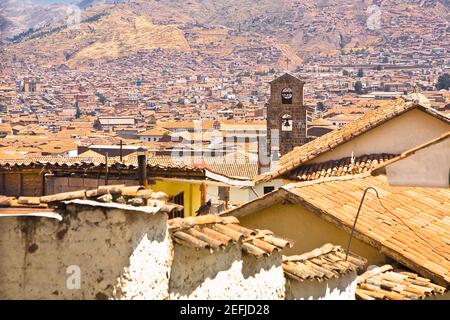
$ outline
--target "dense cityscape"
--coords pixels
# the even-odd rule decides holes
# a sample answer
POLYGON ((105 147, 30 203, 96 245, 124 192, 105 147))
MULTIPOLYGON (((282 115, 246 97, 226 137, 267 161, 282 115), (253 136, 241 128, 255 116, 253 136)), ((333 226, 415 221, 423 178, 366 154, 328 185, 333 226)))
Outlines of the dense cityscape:
MULTIPOLYGON (((0 218, 0 228, 8 237, 0 239, 0 244, 21 240, 20 215, 67 219, 75 213, 81 216, 63 228, 53 222, 41 226, 80 261, 105 248, 118 251, 115 257, 96 256, 95 263, 108 270, 100 276, 90 268, 80 290, 60 289, 57 284, 64 275, 58 270, 48 288, 39 284, 44 274, 36 274, 28 285, 23 278, 10 280, 10 272, 17 263, 26 272, 44 263, 66 266, 66 253, 23 265, 10 249, 4 251, 11 263, 0 264, 0 299, 361 299, 419 299, 437 297, 448 300, 449 266, 449 201, 450 33, 448 1, 426 0, 366 1, 329 0, 323 1, 281 0, 279 6, 268 0, 255 4, 247 0, 178 2, 174 0, 80 1, 0 1, 0 218), (133 242, 144 221, 127 219, 138 212, 153 213, 146 223, 155 238, 166 229, 169 235, 158 243, 144 244, 142 251, 120 244, 133 242), (349 262, 344 249, 360 201, 370 187, 379 189, 382 203, 370 198, 366 215, 358 224, 349 262), (244 273, 224 264, 233 256, 242 262, 249 257, 263 260, 273 267, 268 271, 256 264, 244 273), (72 244, 87 241, 97 232, 107 245, 96 241, 89 253, 72 244), (208 270, 227 270, 231 284, 223 289, 217 272, 208 270), (175 244, 175 255, 169 259, 169 250, 175 244), (123 238, 108 238, 111 232, 123 238), (198 275, 196 262, 204 269, 198 275), (205 248, 215 257, 212 262, 205 248), (368 270, 369 264, 381 266, 368 270)), ((38 234, 25 250, 24 257, 42 249, 57 250, 38 234)))

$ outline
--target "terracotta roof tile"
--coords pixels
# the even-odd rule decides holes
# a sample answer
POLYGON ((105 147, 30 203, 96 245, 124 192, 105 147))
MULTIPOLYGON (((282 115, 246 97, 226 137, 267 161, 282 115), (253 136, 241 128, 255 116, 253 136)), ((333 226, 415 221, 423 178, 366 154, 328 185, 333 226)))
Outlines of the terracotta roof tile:
POLYGON ((360 118, 355 120, 312 141, 304 145, 295 148, 280 159, 278 169, 260 176, 255 179, 260 180, 270 180, 289 173, 289 171, 300 166, 310 160, 317 157, 325 152, 334 148, 368 131, 401 114, 416 108, 428 113, 450 124, 450 118, 431 108, 412 103, 400 98, 389 104, 370 111, 360 118))
POLYGON ((318 181, 314 184, 308 183, 292 184, 284 188, 290 193, 305 200, 314 209, 331 216, 335 223, 344 225, 349 229, 352 225, 365 187, 374 187, 379 193, 382 205, 373 193, 369 192, 363 204, 361 213, 356 226, 356 231, 364 241, 365 236, 378 241, 378 246, 384 248, 386 252, 399 262, 416 271, 441 283, 450 277, 450 251, 448 247, 450 240, 450 233, 448 219, 450 210, 447 205, 450 198, 450 189, 407 187, 392 187, 387 184, 385 176, 372 177, 366 175, 318 181), (327 199, 329 194, 333 194, 333 201, 327 199))
POLYGON ((362 270, 368 260, 350 253, 346 262, 345 257, 345 251, 339 246, 334 246, 330 244, 327 244, 322 247, 301 255, 283 257, 283 270, 287 277, 300 281, 311 280, 321 281, 339 277, 353 271, 357 271, 362 270))
POLYGON ((177 218, 169 220, 169 230, 174 241, 179 244, 185 246, 190 247, 196 250, 207 249, 214 251, 227 246, 233 243, 241 243, 243 251, 258 258, 271 255, 273 252, 277 252, 287 247, 292 247, 292 242, 274 236, 272 232, 267 230, 252 230, 239 225, 238 219, 234 217, 223 217, 215 215, 207 215, 203 216, 182 218, 177 218))
POLYGON ((395 270, 391 265, 385 265, 366 272, 358 277, 358 283, 356 291, 356 298, 362 300, 375 300, 379 299, 394 300, 410 300, 423 299, 435 294, 443 294, 447 289, 433 283, 428 279, 421 277, 414 273, 400 270, 395 270))
POLYGON ((106 186, 101 186, 95 189, 89 190, 82 190, 62 193, 38 197, 20 197, 17 199, 13 197, 8 197, 0 196, 0 214, 9 214, 15 211, 23 213, 30 213, 41 212, 47 210, 52 211, 57 207, 59 203, 74 200, 92 200, 97 202, 127 204, 132 206, 153 207, 158 207, 161 212, 170 212, 182 210, 182 206, 167 202, 168 197, 165 193, 152 191, 141 186, 110 185, 106 186), (103 197, 106 195, 111 195, 111 197, 103 197), (143 199, 138 201, 135 199, 143 199))

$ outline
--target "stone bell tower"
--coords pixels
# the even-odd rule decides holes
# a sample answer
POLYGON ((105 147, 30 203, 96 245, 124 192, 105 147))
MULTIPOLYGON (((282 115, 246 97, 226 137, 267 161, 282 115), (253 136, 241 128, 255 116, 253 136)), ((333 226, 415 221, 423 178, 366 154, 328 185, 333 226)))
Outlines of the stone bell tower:
POLYGON ((277 151, 283 156, 297 146, 301 146, 307 142, 306 131, 306 110, 303 100, 303 92, 304 82, 289 74, 285 74, 274 80, 270 83, 271 87, 271 92, 270 101, 267 107, 267 138, 269 157, 277 151))

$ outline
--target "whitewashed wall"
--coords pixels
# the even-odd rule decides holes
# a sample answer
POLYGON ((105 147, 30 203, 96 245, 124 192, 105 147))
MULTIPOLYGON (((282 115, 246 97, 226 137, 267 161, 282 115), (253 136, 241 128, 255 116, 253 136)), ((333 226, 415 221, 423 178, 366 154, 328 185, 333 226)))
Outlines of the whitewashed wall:
POLYGON ((286 299, 289 300, 355 300, 355 295, 357 283, 357 277, 356 272, 352 272, 341 277, 321 282, 313 280, 298 281, 288 278, 286 281, 286 299))
POLYGON ((174 244, 174 258, 170 275, 169 290, 171 299, 284 299, 284 278, 281 263, 281 256, 277 254, 257 260, 251 256, 243 256, 241 245, 232 245, 223 250, 213 252, 203 249, 197 251, 191 248, 174 244))
POLYGON ((0 217, 0 299, 162 299, 168 296, 168 277, 171 261, 170 242, 167 227, 167 216, 163 214, 151 214, 142 212, 71 205, 61 222, 55 219, 32 217, 0 217), (74 265, 79 267, 81 279, 79 289, 73 289, 75 273, 68 268, 74 265))

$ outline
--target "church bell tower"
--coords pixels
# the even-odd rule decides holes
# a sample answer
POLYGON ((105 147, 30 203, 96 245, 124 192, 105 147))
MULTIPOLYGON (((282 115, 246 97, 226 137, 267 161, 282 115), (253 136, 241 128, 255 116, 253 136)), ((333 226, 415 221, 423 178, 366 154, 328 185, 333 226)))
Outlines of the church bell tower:
POLYGON ((306 110, 303 99, 303 88, 305 83, 299 79, 287 73, 270 82, 271 90, 270 101, 267 106, 267 138, 269 157, 278 152, 282 156, 291 151, 294 147, 303 145, 307 142, 306 131, 306 110))

